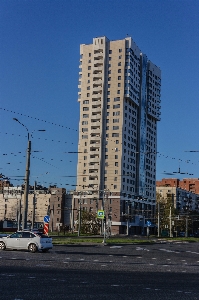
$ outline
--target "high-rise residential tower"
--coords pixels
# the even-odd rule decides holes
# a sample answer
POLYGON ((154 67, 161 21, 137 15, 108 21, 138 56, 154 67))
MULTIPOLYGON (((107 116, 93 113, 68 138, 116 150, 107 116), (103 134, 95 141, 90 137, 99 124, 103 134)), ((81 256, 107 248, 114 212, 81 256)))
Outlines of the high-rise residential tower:
POLYGON ((127 223, 133 226, 143 227, 143 216, 150 218, 153 213, 155 204, 156 184, 157 124, 160 119, 160 102, 161 72, 159 68, 149 60, 146 55, 142 53, 130 36, 121 40, 111 41, 104 37, 93 38, 93 43, 88 45, 82 44, 80 48, 80 59, 78 100, 80 104, 80 115, 77 177, 77 189, 83 196, 82 203, 83 209, 93 211, 101 208, 105 209, 107 216, 112 222, 112 232, 124 232, 127 223))

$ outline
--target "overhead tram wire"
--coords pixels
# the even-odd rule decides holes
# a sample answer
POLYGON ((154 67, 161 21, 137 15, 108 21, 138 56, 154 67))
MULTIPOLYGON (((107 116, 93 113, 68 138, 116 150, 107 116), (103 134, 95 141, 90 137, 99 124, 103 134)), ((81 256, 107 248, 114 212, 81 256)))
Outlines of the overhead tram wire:
MULTIPOLYGON (((40 140, 52 142, 61 143, 70 144, 68 142, 64 141, 59 141, 61 140, 55 141, 57 140, 52 140, 44 138, 37 137, 33 139, 39 139, 40 140)), ((11 135, 14 136, 24 137, 25 136, 14 134, 12 133, 11 135)), ((11 133, 4 132, 0 132, 0 133, 8 135, 10 135, 10 134, 11 133)), ((73 141, 71 144, 72 145, 74 145, 73 141)), ((73 152, 68 152, 71 153, 73 152)))
MULTIPOLYGON (((192 160, 184 160, 177 158, 166 156, 165 154, 158 152, 144 152, 148 154, 149 153, 153 154, 158 153, 160 158, 160 156, 161 156, 167 159, 173 159, 190 164, 194 164, 192 165, 196 164, 190 161, 192 160)), ((83 152, 73 151, 64 151, 62 152, 62 151, 58 153, 69 154, 76 154, 81 153, 83 152)), ((184 151, 187 152, 199 152, 199 151, 193 151, 184 151)), ((17 156, 13 152, 9 153, 10 154, 13 155, 17 156)), ((21 154, 22 152, 20 151, 15 153, 17 153, 17 154, 21 154)), ((6 156, 8 153, 3 153, 2 155, 6 156)), ((31 151, 34 152, 43 152, 41 151, 31 151)), ((135 153, 135 154, 140 152, 132 152, 135 153)), ((51 141, 55 142, 54 140, 51 141)), ((45 140, 47 140, 46 138, 45 140)), ((65 143, 67 143, 66 141, 65 143)))
POLYGON ((34 117, 27 115, 17 112, 7 109, 6 109, 2 107, 0 107, 1 110, 16 114, 36 120, 50 124, 56 126, 64 128, 75 131, 79 131, 76 129, 75 129, 62 125, 54 123, 49 121, 43 120, 39 118, 34 117))
MULTIPOLYGON (((36 120, 40 121, 56 126, 64 128, 71 130, 73 130, 78 131, 69 127, 65 126, 55 123, 44 120, 27 115, 23 114, 10 110, 6 109, 1 107, 2 110, 5 111, 16 114, 30 118, 36 120)), ((163 157, 168 159, 177 160, 178 158, 171 157, 167 156, 162 153, 158 152, 147 152, 146 150, 145 154, 158 154, 157 157, 163 157)), ((192 164, 194 165, 195 164, 190 161, 191 160, 187 160, 184 162, 192 164)), ((189 151, 184 151, 187 152, 199 152, 198 150, 191 150, 189 151)), ((69 152, 63 152, 66 153, 79 153, 77 152, 67 151, 69 152)), ((56 167, 48 163, 44 161, 42 162, 44 162, 54 167, 56 167)), ((46 139, 44 139, 42 140, 51 141, 47 139, 46 139)), ((57 142, 55 140, 51 140, 53 142, 57 142)), ((63 141, 57 141, 59 143, 63 141)), ((39 159, 40 158, 34 157, 35 158, 39 159)), ((134 152, 135 154, 138 152, 134 152)), ((188 174, 190 173, 186 173, 184 174, 188 174)), ((41 159, 39 160, 43 161, 41 159)), ((9 133, 4 133, 7 134, 9 133)), ((20 136, 22 135, 17 135, 20 136)), ((40 139, 42 138, 37 138, 40 139)), ((68 142, 63 142, 66 143, 68 142)), ((12 135, 14 135, 13 133, 12 135)), ((128 176, 127 174, 126 176, 128 176)))
MULTIPOLYGON (((169 157, 169 156, 159 152, 154 151, 148 152, 146 150, 145 154, 157 154, 157 158, 160 157, 158 158, 162 157, 174 160, 179 160, 179 158, 171 157, 169 157)), ((69 129, 72 129, 67 127, 66 127, 62 125, 60 125, 50 122, 38 119, 39 118, 36 118, 28 116, 26 117, 29 117, 33 119, 35 119, 55 125, 61 127, 69 129)), ((3 108, 0 108, 0 109, 4 109, 3 110, 18 114, 22 115, 22 116, 27 116, 22 114, 16 112, 10 111, 12 110, 7 110, 3 108)), ((42 139, 42 140, 54 142, 58 142, 59 143, 63 141, 58 141, 46 139, 42 139)), ((198 150, 191 150, 189 151, 184 151, 187 152, 199 152, 198 150)), ((194 163, 190 161, 187 160, 183 162, 188 163, 190 163, 194 165, 194 163)), ((71 151, 67 152, 64 153, 77 153, 79 152, 74 152, 71 151)), ((140 153, 135 151, 134 151, 135 154, 140 153)), ((65 144, 69 142, 64 142, 65 144)), ((3 134, 7 134, 9 133, 5 133, 3 134)), ((16 134, 11 134, 14 135, 16 134)), ((17 135, 20 136, 22 135, 17 135)), ((40 139, 42 138, 37 138, 40 139)), ((75 143, 70 143, 73 144, 75 143)), ((183 161, 182 159, 181 161, 183 161)))

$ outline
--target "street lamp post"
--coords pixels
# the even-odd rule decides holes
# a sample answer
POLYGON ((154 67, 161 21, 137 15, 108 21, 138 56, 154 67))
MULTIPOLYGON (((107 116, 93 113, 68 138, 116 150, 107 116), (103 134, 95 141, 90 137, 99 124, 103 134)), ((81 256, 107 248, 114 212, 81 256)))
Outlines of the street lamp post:
POLYGON ((82 192, 80 192, 79 207, 79 214, 78 218, 79 216, 78 221, 78 238, 80 236, 81 232, 81 203, 82 205, 81 200, 82 192))
POLYGON ((32 216, 32 227, 31 225, 33 231, 34 228, 35 217, 35 213, 36 199, 36 186, 37 184, 35 180, 34 187, 34 192, 33 201, 32 216))
MULTIPOLYGON (((28 142, 26 158, 26 163, 25 180, 24 196, 23 209, 23 214, 22 225, 22 229, 26 229, 27 227, 27 220, 28 206, 28 202, 29 186, 30 168, 30 164, 31 146, 31 142, 30 138, 31 134, 29 134, 29 131, 27 127, 23 124, 16 118, 13 118, 13 120, 17 122, 23 126, 27 130, 28 136, 28 142)), ((46 131, 44 130, 37 130, 40 131, 46 131)))

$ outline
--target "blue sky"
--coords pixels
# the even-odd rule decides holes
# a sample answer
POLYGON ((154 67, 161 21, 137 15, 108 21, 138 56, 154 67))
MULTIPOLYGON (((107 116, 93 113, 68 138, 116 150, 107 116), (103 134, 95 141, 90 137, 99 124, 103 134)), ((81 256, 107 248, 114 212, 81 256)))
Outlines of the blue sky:
MULTIPOLYGON (((199 2, 194 0, 159 1, 155 0, 102 0, 26 1, 0 0, 0 147, 0 172, 7 176, 23 176, 25 172, 25 159, 27 144, 27 133, 25 128, 12 119, 16 118, 32 132, 32 150, 42 152, 32 152, 31 163, 31 185, 35 180, 42 185, 56 184, 61 187, 73 188, 76 182, 77 154, 68 152, 76 152, 78 139, 79 105, 77 98, 78 73, 79 59, 79 45, 83 43, 88 44, 92 43, 93 37, 106 36, 111 40, 122 39, 130 35, 144 54, 162 70, 161 111, 161 120, 158 124, 158 140, 157 179, 176 176, 164 175, 165 171, 169 173, 175 171, 180 167, 182 172, 186 172, 194 175, 177 175, 178 178, 190 177, 199 178, 199 152, 185 152, 199 149, 199 124, 198 120, 199 104, 199 78, 198 74, 199 58, 198 54, 199 46, 199 2), (45 132, 38 132, 37 129, 45 129, 45 132)), ((14 185, 23 183, 14 178, 10 180, 14 185)))

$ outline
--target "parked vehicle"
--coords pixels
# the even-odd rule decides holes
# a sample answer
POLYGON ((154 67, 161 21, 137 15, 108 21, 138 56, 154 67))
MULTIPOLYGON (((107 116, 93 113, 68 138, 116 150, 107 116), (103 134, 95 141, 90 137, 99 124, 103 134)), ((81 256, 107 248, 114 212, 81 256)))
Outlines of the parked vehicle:
POLYGON ((25 230, 23 231, 18 231, 8 236, 4 237, 0 237, 0 250, 10 249, 14 249, 21 250, 19 249, 28 250, 33 253, 37 251, 47 252, 47 251, 53 247, 52 242, 52 238, 40 232, 30 231, 25 230))
POLYGON ((179 232, 179 237, 185 237, 185 232, 179 232))
POLYGON ((7 237, 9 235, 7 234, 0 234, 0 238, 3 237, 7 237))

